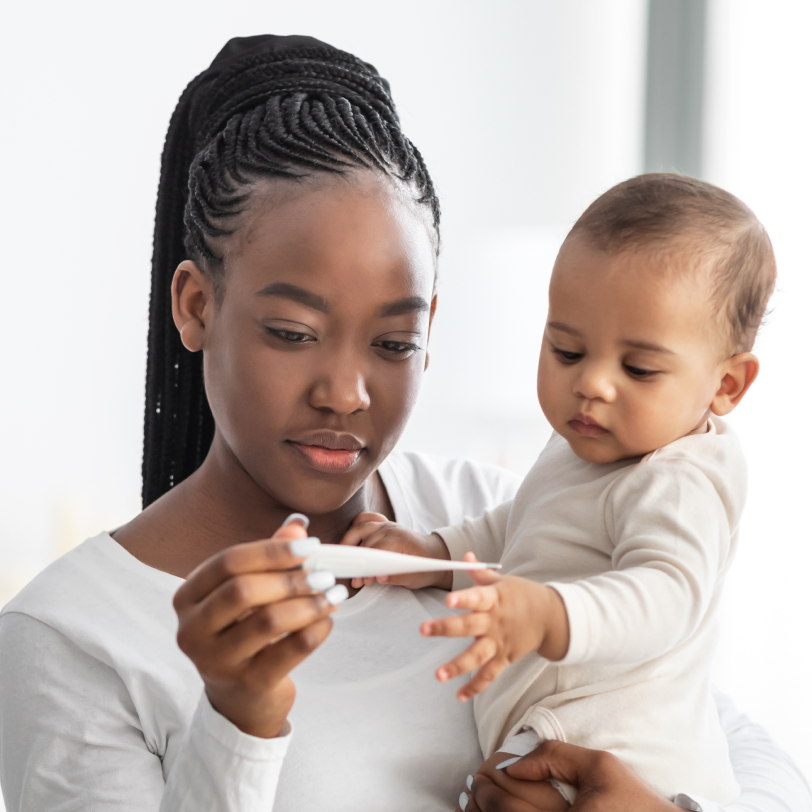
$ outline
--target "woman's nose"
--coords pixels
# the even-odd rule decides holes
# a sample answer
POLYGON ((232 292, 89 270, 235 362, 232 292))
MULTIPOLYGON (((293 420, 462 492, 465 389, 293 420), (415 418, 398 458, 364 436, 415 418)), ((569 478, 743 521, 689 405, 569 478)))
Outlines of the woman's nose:
POLYGON ((310 397, 310 405, 317 409, 331 411, 337 414, 345 415, 368 409, 370 404, 370 400, 363 371, 351 364, 339 361, 326 370, 311 390, 310 397))
POLYGON ((613 402, 617 393, 609 371, 603 365, 595 364, 585 364, 582 368, 579 375, 576 379, 574 389, 576 395, 591 400, 601 400, 608 403, 613 402))

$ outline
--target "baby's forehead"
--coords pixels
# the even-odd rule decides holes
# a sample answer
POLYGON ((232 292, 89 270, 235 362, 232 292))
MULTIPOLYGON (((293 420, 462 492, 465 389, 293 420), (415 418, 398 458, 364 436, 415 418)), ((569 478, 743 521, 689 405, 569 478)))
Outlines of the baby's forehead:
POLYGON ((562 247, 555 265, 550 287, 550 318, 556 320, 560 314, 567 313, 570 319, 614 324, 622 333, 624 326, 645 325, 646 332, 700 331, 707 341, 715 343, 729 341, 729 327, 724 316, 724 309, 718 306, 714 257, 702 246, 691 240, 660 241, 619 251, 609 251, 596 247, 587 240, 571 238, 562 247))

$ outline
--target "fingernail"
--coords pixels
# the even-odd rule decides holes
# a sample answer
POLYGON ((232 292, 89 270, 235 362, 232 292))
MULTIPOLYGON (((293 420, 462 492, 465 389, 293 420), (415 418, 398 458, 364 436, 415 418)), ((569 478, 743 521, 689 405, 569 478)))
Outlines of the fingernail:
POLYGON ((293 513, 288 516, 280 527, 285 527, 294 522, 299 522, 306 530, 308 527, 310 522, 308 518, 304 515, 300 513, 293 513))
POLYGON ((473 777, 472 775, 468 775, 466 779, 466 787, 470 790, 472 789, 473 777))
POLYGON ((345 585, 336 585, 326 591, 324 594, 329 603, 334 606, 340 604, 350 596, 345 585))
POLYGON ((290 549, 293 555, 304 558, 317 552, 321 545, 319 539, 314 537, 307 537, 305 538, 295 539, 290 542, 290 549))
POLYGON ((439 669, 437 673, 437 679, 440 681, 445 681, 448 677, 448 673, 447 671, 443 669, 439 669))
POLYGON ((518 756, 513 758, 506 760, 497 765, 496 765, 495 769, 499 770, 504 769, 521 760, 522 756, 518 756))
POLYGON ((460 808, 463 812, 466 808, 468 803, 468 795, 464 792, 460 794, 458 804, 460 808))
POLYGON ((306 578, 307 583, 310 588, 316 591, 322 591, 334 586, 336 582, 335 577, 332 573, 326 570, 317 570, 309 573, 306 578))

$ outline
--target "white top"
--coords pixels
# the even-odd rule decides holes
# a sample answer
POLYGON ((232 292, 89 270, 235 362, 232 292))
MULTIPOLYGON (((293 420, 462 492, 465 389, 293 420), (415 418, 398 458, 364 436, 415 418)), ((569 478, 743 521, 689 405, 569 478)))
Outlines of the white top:
POLYGON ((710 687, 710 671, 718 633, 716 611, 725 575, 733 557, 746 491, 746 465, 738 440, 726 424, 714 417, 704 433, 686 436, 641 458, 600 465, 580 460, 562 437, 554 434, 512 501, 460 526, 440 531, 455 559, 466 548, 488 557, 504 544, 503 572, 548 583, 559 592, 567 608, 571 641, 565 659, 553 664, 533 653, 506 669, 495 684, 476 699, 475 710, 483 752, 490 756, 509 734, 528 727, 542 737, 613 752, 670 800, 687 787, 722 804, 733 802, 739 793, 710 687))
MULTIPOLYGON (((79 810, 86 812, 205 812, 300 812, 304 810, 440 810, 451 809, 468 773, 477 768, 481 758, 470 704, 454 700, 455 687, 436 683, 431 672, 463 642, 421 638, 417 628, 423 619, 444 614, 443 594, 430 590, 413 593, 395 587, 367 587, 340 607, 331 637, 293 673, 297 688, 292 735, 267 741, 243 734, 207 704, 198 672, 177 648, 171 599, 181 580, 140 563, 104 533, 63 557, 39 576, 0 613, 0 779, 9 812, 79 810)), ((478 514, 515 494, 519 479, 507 472, 472 463, 395 452, 380 470, 399 523, 422 531, 478 514)), ((812 809, 812 795, 795 767, 762 730, 737 713, 724 696, 717 700, 743 793, 739 804, 727 812, 804 812, 812 809)), ((721 812, 721 807, 704 803, 702 812, 721 812)))

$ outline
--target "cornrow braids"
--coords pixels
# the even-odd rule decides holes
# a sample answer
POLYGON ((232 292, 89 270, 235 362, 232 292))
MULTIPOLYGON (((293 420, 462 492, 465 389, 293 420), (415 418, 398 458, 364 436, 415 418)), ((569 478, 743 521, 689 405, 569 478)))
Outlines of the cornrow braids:
POLYGON ((205 271, 215 275, 223 262, 215 242, 233 231, 234 218, 247 207, 253 184, 262 179, 300 179, 315 173, 341 174, 356 168, 384 173, 411 190, 417 203, 428 207, 439 249, 439 203, 421 154, 402 132, 388 84, 373 67, 352 55, 308 37, 260 36, 230 40, 209 68, 188 84, 171 118, 162 158, 153 247, 145 415, 142 500, 144 508, 195 471, 205 458, 214 435, 214 422, 204 390, 202 353, 189 353, 182 344, 172 318, 171 283, 177 265, 190 257, 205 271))

